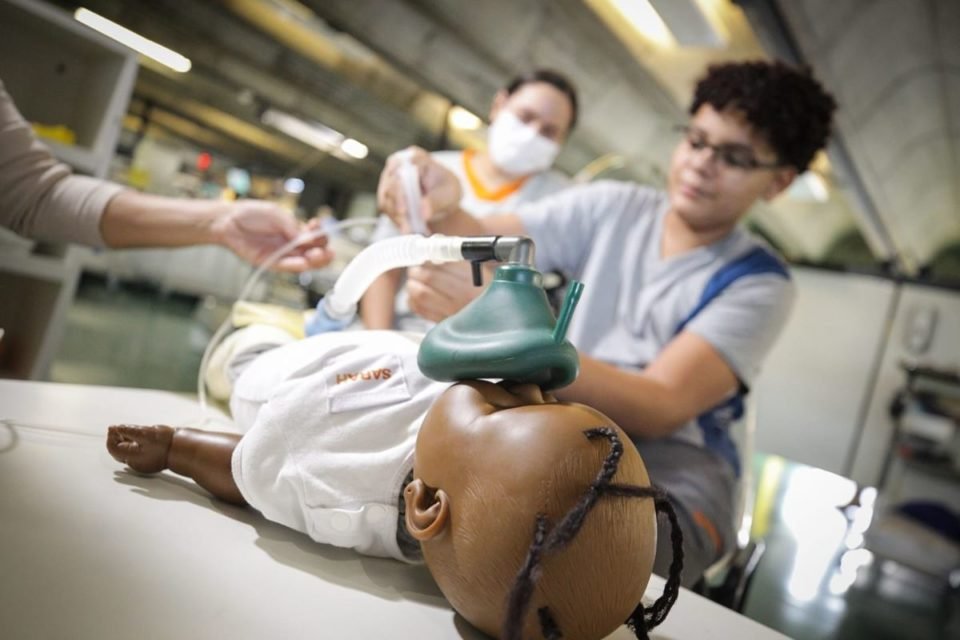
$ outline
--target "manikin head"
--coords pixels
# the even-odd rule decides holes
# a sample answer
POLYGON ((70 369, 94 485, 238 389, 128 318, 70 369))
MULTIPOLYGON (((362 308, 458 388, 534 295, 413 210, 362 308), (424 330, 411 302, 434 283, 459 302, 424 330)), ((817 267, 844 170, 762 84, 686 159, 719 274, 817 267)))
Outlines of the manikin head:
POLYGON ((441 396, 426 416, 416 446, 414 478, 405 491, 407 528, 422 544, 424 558, 439 587, 455 609, 473 625, 496 637, 546 638, 551 625, 569 638, 602 638, 628 620, 643 628, 643 608, 637 610, 652 570, 657 535, 655 510, 645 466, 632 443, 608 417, 583 405, 559 403, 532 384, 510 386, 470 380, 453 386, 441 396), (587 510, 573 508, 589 502, 587 510))

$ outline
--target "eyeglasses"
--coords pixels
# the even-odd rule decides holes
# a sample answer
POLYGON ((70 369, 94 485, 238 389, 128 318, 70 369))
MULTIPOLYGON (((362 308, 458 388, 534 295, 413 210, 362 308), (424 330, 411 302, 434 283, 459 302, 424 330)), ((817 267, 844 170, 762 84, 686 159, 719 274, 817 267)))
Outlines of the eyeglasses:
POLYGON ((785 165, 780 161, 766 162, 757 160, 751 148, 745 145, 735 144, 727 144, 713 145, 708 143, 704 134, 688 126, 677 126, 678 131, 684 134, 686 144, 693 150, 697 151, 705 149, 710 149, 715 157, 726 167, 742 170, 775 169, 785 165))

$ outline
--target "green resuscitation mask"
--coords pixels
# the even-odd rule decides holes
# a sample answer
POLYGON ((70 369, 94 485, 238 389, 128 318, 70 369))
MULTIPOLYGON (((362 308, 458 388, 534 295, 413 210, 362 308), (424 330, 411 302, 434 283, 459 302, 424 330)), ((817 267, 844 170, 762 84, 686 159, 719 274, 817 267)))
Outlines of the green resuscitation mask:
MULTIPOLYGON (((499 267, 488 289, 459 312, 440 322, 427 333, 419 349, 418 364, 423 373, 434 380, 445 381, 485 378, 537 384, 546 391, 573 383, 579 371, 579 359, 575 348, 565 337, 569 323, 580 297, 584 285, 576 280, 570 283, 559 316, 555 318, 542 285, 542 275, 531 266, 532 252, 526 260, 512 261, 499 267)), ((479 279, 479 263, 483 259, 473 260, 475 284, 479 279)))

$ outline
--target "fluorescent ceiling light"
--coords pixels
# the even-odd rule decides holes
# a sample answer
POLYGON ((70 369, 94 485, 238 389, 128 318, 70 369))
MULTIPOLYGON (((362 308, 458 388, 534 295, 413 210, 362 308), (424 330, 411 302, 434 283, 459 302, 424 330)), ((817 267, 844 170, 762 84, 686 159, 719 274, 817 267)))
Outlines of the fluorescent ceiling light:
POLYGON ((661 17, 648 0, 612 0, 611 4, 636 31, 646 39, 659 46, 670 46, 675 44, 674 37, 661 17))
POLYGON ((190 70, 192 65, 191 60, 172 50, 146 38, 85 8, 78 8, 73 15, 77 21, 126 46, 178 72, 184 73, 190 70))
POLYGON ((348 138, 339 132, 318 122, 308 122, 290 114, 268 107, 261 116, 262 123, 275 128, 291 137, 322 151, 340 156, 344 154, 355 159, 362 159, 368 156, 369 150, 366 145, 352 138, 348 138))
POLYGON ((482 126, 483 122, 479 117, 466 109, 458 105, 454 105, 450 110, 448 116, 448 124, 453 128, 463 130, 477 130, 482 126))
POLYGON ((294 116, 268 107, 261 116, 262 123, 273 127, 295 139, 323 151, 330 152, 340 147, 344 139, 344 135, 319 123, 308 123, 294 116))
POLYGON ((341 143, 340 148, 346 154, 356 159, 362 159, 368 156, 368 147, 362 143, 352 138, 348 138, 341 143))

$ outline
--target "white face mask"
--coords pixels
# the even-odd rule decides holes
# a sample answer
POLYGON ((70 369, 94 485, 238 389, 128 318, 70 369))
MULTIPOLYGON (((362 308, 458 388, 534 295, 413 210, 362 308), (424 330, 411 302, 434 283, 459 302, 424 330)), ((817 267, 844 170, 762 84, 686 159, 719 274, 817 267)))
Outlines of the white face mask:
POLYGON ((488 152, 491 160, 495 166, 505 173, 516 176, 528 175, 540 172, 550 168, 560 151, 560 145, 556 142, 548 139, 538 133, 537 129, 524 123, 510 111, 503 109, 490 125, 488 132, 488 152))

